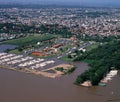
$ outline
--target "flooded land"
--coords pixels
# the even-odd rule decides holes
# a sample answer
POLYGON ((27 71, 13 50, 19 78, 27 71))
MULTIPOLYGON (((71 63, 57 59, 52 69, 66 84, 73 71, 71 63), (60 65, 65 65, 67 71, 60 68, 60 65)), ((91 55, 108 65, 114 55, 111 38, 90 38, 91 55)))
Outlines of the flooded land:
POLYGON ((77 86, 73 84, 75 79, 77 75, 78 74, 82 72, 89 67, 84 63, 80 63, 79 68, 76 69, 72 74, 63 76, 58 78, 53 79, 44 77, 36 76, 32 74, 27 74, 9 70, 4 69, 0 69, 0 102, 42 102, 84 102, 120 102, 120 89, 119 91, 120 85, 120 73, 115 77, 114 77, 112 81, 110 81, 106 87, 98 87, 100 86, 88 88, 77 86))
MULTIPOLYGON (((33 74, 28 74, 21 72, 5 69, 0 69, 0 102, 120 102, 120 89, 119 91, 120 85, 120 72, 110 81, 108 83, 106 87, 96 86, 95 86, 88 88, 80 86, 75 85, 74 83, 76 78, 79 74, 84 72, 85 70, 89 68, 87 64, 82 62, 69 62, 69 64, 74 65, 77 67, 76 69, 73 73, 64 75, 65 76, 58 77, 53 79, 51 78, 41 76, 37 76, 33 74)), ((57 63, 58 60, 53 58, 52 60, 56 61, 56 64, 63 63, 62 61, 58 62, 57 63)), ((45 70, 51 73, 55 73, 53 71, 45 70)))

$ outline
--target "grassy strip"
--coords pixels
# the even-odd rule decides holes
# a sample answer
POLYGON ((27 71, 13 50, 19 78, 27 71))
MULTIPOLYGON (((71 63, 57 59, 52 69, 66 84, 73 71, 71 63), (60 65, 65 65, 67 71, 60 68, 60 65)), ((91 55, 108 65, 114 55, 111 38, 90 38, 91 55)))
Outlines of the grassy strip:
POLYGON ((91 46, 87 47, 87 49, 85 50, 90 51, 97 48, 98 46, 98 44, 92 44, 91 46))
POLYGON ((65 57, 61 57, 60 60, 68 61, 72 62, 74 60, 72 58, 68 58, 68 56, 63 56, 65 57))
POLYGON ((39 42, 49 40, 53 38, 54 38, 54 36, 50 34, 44 34, 46 35, 42 35, 36 36, 32 35, 22 38, 10 40, 2 42, 0 44, 11 44, 21 46, 29 44, 33 44, 39 42))
POLYGON ((15 50, 10 50, 9 53, 20 54, 21 54, 23 53, 17 50, 19 49, 13 49, 15 50))

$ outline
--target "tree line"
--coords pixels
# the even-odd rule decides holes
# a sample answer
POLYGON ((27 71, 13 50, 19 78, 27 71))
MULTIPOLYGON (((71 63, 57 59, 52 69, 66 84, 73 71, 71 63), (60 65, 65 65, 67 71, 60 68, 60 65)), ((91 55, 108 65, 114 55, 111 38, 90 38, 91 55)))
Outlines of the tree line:
POLYGON ((117 41, 113 41, 108 43, 104 45, 100 45, 98 48, 94 49, 93 50, 82 55, 77 57, 75 60, 75 61, 86 60, 89 64, 90 68, 80 75, 77 76, 79 77, 77 77, 75 82, 76 84, 80 84, 84 82, 85 81, 90 80, 92 84, 93 85, 97 85, 104 76, 112 69, 120 69, 120 62, 119 64, 120 58, 120 42, 119 40, 117 41))

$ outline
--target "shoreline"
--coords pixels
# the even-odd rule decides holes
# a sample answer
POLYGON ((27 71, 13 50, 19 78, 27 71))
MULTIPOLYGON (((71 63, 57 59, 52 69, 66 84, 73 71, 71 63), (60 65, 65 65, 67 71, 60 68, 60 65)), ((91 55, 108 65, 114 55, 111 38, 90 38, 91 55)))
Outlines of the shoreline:
MULTIPOLYGON (((108 82, 112 80, 112 78, 116 76, 119 70, 112 70, 108 73, 107 73, 105 77, 99 82, 97 86, 106 86, 108 82)), ((84 87, 92 87, 93 86, 91 82, 88 80, 86 81, 81 84, 80 85, 84 87)))
POLYGON ((54 69, 58 67, 63 67, 64 69, 68 69, 74 66, 72 65, 65 64, 61 64, 56 66, 55 66, 46 70, 39 71, 32 69, 27 68, 21 69, 12 68, 7 66, 0 65, 0 69, 8 69, 9 70, 21 72, 29 74, 40 75, 44 77, 54 78, 59 77, 63 75, 64 75, 64 73, 56 70, 54 69), (50 73, 44 71, 49 71, 47 70, 52 70, 56 72, 54 73, 50 73))
POLYGON ((118 70, 112 70, 108 73, 107 73, 105 77, 100 81, 98 85, 101 86, 106 86, 107 83, 112 80, 112 78, 116 76, 118 74, 118 70))

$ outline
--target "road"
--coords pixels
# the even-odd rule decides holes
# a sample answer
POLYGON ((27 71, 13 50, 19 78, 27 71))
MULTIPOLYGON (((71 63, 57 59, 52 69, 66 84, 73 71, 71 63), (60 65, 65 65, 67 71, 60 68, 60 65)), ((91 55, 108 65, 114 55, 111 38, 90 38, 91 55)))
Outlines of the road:
POLYGON ((71 48, 67 51, 61 55, 57 57, 59 59, 63 57, 67 56, 67 55, 75 52, 75 50, 82 49, 80 48, 87 49, 85 48, 91 45, 90 42, 86 42, 79 47, 78 48, 76 47, 71 48))

